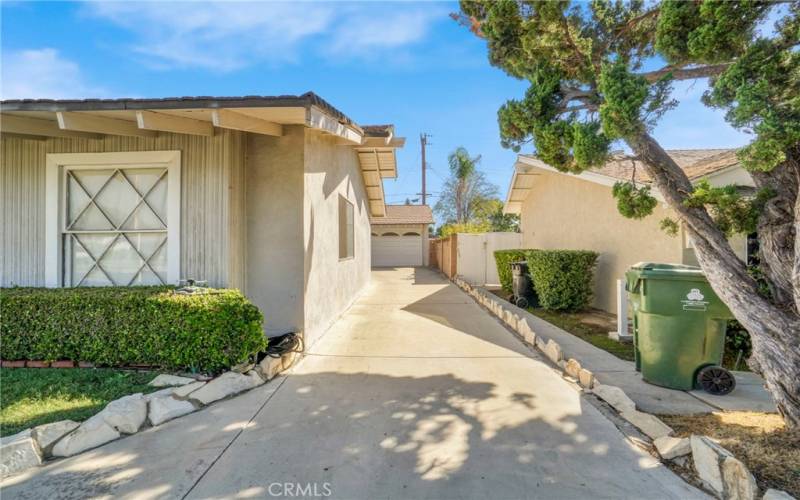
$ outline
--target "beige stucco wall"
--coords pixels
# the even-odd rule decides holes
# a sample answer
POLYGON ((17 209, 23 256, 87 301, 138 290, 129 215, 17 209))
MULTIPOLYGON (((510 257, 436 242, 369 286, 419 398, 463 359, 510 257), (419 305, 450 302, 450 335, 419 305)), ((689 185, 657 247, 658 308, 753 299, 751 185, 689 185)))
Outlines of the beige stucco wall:
POLYGON ((85 153, 181 150, 181 277, 208 281, 211 286, 241 287, 244 273, 242 227, 238 223, 242 218, 241 176, 244 170, 244 133, 222 129, 212 137, 164 133, 154 138, 109 136, 99 139, 69 138, 50 138, 44 141, 3 136, 0 140, 0 286, 44 286, 45 240, 45 182, 46 154, 51 153, 85 153))
POLYGON ((245 179, 246 195, 246 281, 245 292, 249 299, 263 311, 265 318, 265 330, 268 336, 303 330, 303 195, 303 170, 304 126, 285 126, 282 138, 249 133, 247 140, 247 154, 245 179))
POLYGON ((659 204, 652 215, 642 220, 626 219, 618 213, 610 187, 587 181, 572 176, 536 169, 537 175, 522 207, 521 218, 522 243, 524 248, 561 249, 580 249, 597 251, 599 255, 595 277, 593 306, 612 312, 616 310, 616 280, 622 278, 630 265, 642 261, 651 261, 681 263, 683 243, 680 236, 670 237, 659 228, 660 220, 670 215, 670 210, 659 204))
POLYGON ((306 129, 305 140, 303 224, 304 287, 305 293, 304 328, 307 345, 311 346, 353 302, 369 281, 371 264, 371 239, 367 199, 357 156, 351 147, 337 146, 335 137, 306 129), (339 260, 339 226, 338 211, 340 193, 354 205, 354 258, 339 260))

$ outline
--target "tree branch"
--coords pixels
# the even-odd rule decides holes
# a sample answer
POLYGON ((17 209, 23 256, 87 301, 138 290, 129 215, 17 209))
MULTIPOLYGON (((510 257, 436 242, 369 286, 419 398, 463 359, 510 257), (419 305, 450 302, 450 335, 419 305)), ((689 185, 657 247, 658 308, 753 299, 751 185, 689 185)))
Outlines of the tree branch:
POLYGON ((702 66, 698 67, 684 68, 669 66, 663 68, 652 72, 641 73, 638 75, 644 77, 650 83, 655 82, 667 75, 671 73, 673 80, 686 80, 710 77, 717 76, 726 70, 732 63, 724 63, 720 64, 702 66))

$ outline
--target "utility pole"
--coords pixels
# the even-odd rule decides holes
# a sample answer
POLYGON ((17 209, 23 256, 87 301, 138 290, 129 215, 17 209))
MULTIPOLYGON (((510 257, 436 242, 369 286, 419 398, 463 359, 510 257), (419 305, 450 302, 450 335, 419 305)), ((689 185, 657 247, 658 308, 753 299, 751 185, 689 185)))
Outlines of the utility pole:
POLYGON ((430 136, 426 133, 420 133, 421 153, 421 177, 422 181, 421 198, 421 204, 426 206, 426 147, 428 144, 428 139, 430 136))

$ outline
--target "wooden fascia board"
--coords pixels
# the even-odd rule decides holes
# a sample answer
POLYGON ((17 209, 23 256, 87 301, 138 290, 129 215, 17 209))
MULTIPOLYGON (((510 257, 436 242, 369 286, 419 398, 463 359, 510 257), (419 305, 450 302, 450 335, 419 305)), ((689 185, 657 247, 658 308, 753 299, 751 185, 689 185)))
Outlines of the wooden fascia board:
POLYGON ((363 139, 363 135, 351 127, 341 123, 323 111, 312 105, 306 112, 306 125, 311 128, 315 129, 337 136, 341 141, 350 145, 360 145, 363 139))

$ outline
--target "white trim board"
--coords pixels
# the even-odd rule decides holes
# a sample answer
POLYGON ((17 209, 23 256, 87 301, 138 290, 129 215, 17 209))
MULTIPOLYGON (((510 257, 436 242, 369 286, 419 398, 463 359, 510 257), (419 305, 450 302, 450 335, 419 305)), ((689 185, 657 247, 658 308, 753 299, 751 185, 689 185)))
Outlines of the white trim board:
POLYGON ((180 229, 181 219, 181 151, 149 151, 145 152, 77 153, 48 153, 46 158, 45 247, 45 287, 60 287, 63 283, 62 233, 64 229, 64 210, 62 193, 64 188, 61 174, 66 169, 70 170, 91 169, 106 167, 120 168, 129 167, 158 167, 167 169, 167 201, 168 205, 167 224, 167 283, 176 283, 180 280, 181 233, 180 229))

